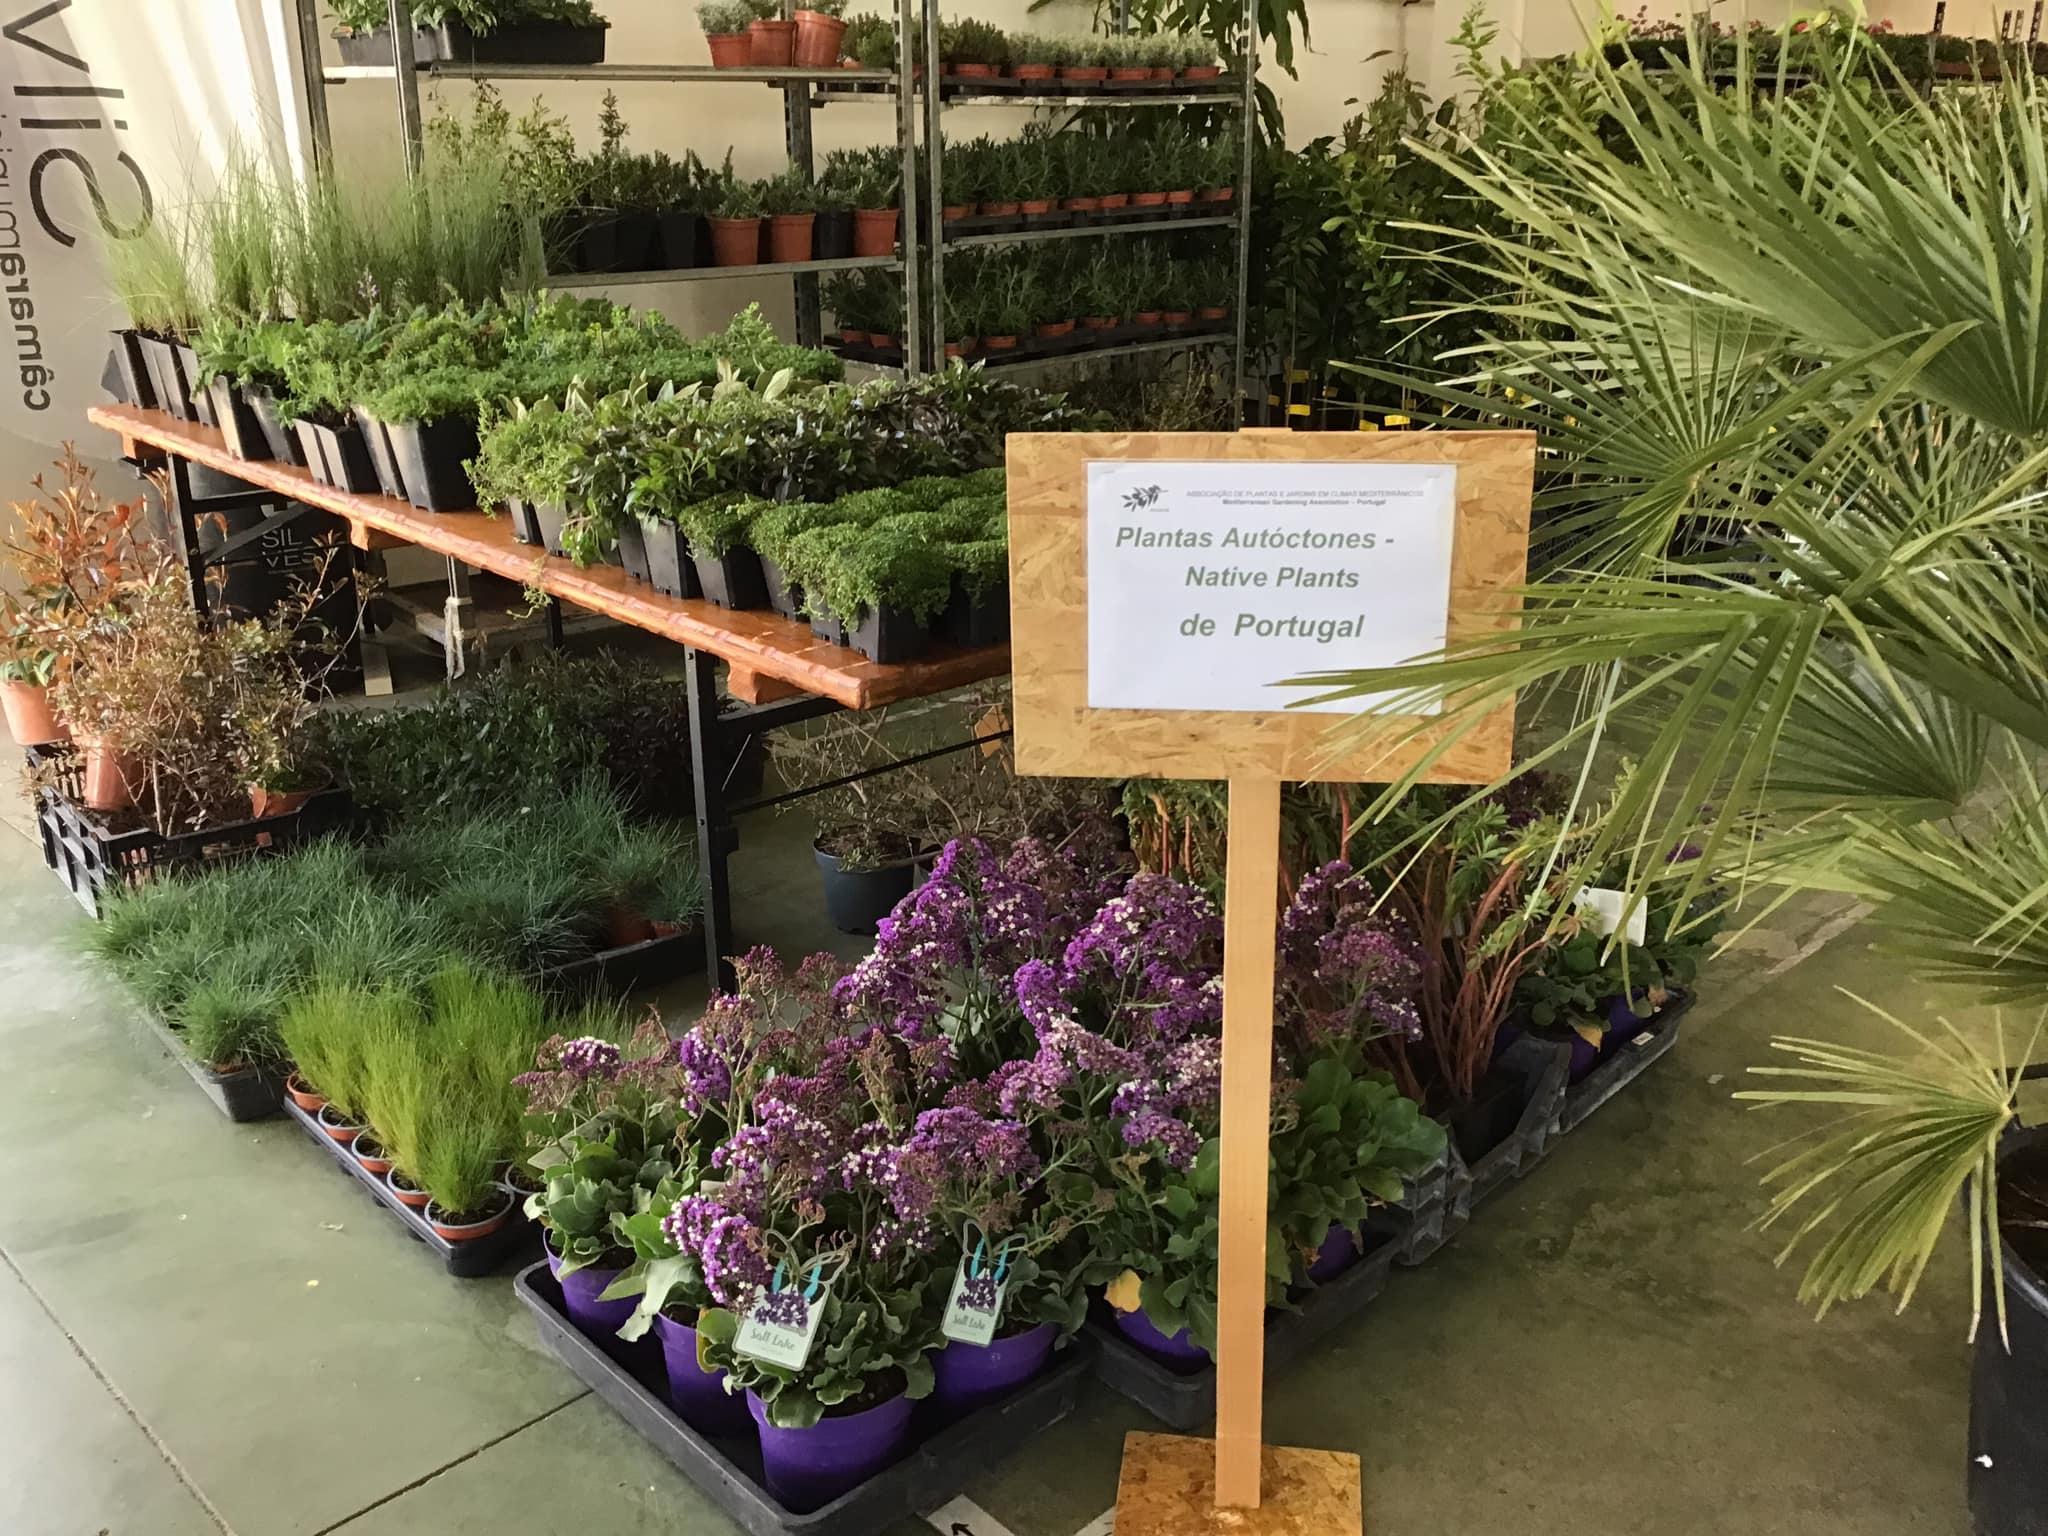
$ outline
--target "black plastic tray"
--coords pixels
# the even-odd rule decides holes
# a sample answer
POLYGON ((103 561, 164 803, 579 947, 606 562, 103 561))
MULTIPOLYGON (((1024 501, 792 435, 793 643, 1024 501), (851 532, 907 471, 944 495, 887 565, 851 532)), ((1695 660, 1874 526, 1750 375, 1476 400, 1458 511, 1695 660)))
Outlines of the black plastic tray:
POLYGON ((227 1119, 239 1123, 259 1120, 276 1115, 284 1099, 283 1078, 277 1072, 261 1067, 246 1067, 231 1073, 220 1073, 193 1059, 177 1032, 164 1023, 151 1009, 141 1009, 141 1018, 163 1046, 227 1119))
MULTIPOLYGON (((1200 1427, 1215 1415, 1216 1373, 1213 1364, 1182 1373, 1128 1341, 1099 1305, 1086 1328, 1099 1346, 1095 1375, 1113 1390, 1134 1402, 1172 1428, 1185 1431, 1200 1427)), ((1317 1341, 1360 1316, 1381 1293, 1401 1246, 1399 1238, 1382 1233, 1383 1240, 1350 1268, 1327 1284, 1315 1286, 1298 1300, 1296 1311, 1273 1310, 1266 1319, 1264 1364, 1268 1373, 1292 1363, 1317 1341)), ((1375 1234, 1369 1225, 1368 1240, 1375 1234)))
MULTIPOLYGON (((1570 1060, 1570 1046, 1525 1034, 1513 1041, 1497 1058, 1498 1064, 1522 1076, 1527 1094, 1516 1128, 1505 1140, 1466 1166, 1452 1145, 1452 1157, 1468 1176, 1446 1219, 1460 1226, 1472 1207, 1514 1180, 1523 1177, 1546 1157, 1552 1137, 1559 1131, 1570 1060)), ((1454 1236, 1455 1226, 1444 1237, 1454 1236)))
POLYGON ((544 1345, 641 1434, 734 1521, 754 1536, 782 1536, 786 1533, 825 1533, 829 1536, 876 1536, 896 1523, 946 1503, 989 1466, 1072 1412, 1095 1349, 1081 1336, 1055 1355, 1046 1372, 1007 1398, 948 1423, 933 1425, 931 1416, 920 1416, 920 1432, 930 1432, 905 1458, 816 1511, 800 1514, 783 1509, 762 1486, 759 1452, 748 1440, 708 1437, 684 1423, 666 1404, 659 1352, 642 1351, 627 1358, 641 1363, 645 1376, 606 1353, 566 1318, 558 1286, 542 1261, 522 1270, 515 1280, 515 1293, 533 1314, 544 1345))
POLYGON ((1640 1075, 1675 1044, 1681 1021, 1694 1002, 1694 993, 1678 990, 1656 1015, 1623 1035, 1622 1044, 1578 1083, 1566 1087, 1558 1131, 1568 1133, 1640 1075))
POLYGON ((662 985, 705 970, 706 957, 701 917, 685 925, 678 933, 597 953, 541 973, 536 979, 541 986, 553 992, 594 991, 621 998, 641 988, 662 985))
POLYGON ((398 1199, 381 1177, 368 1172, 347 1148, 326 1135, 315 1118, 286 1096, 281 1107, 309 1137, 402 1223, 406 1231, 434 1253, 452 1278, 481 1278, 495 1273, 509 1261, 526 1259, 539 1247, 536 1227, 529 1221, 516 1195, 511 1215, 497 1232, 472 1240, 452 1244, 434 1232, 421 1213, 398 1199))

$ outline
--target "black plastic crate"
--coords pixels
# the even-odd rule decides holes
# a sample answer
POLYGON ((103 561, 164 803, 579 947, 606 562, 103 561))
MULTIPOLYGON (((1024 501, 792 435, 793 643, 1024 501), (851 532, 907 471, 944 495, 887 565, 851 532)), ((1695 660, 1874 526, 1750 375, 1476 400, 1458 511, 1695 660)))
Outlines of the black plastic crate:
POLYGON ((1054 1355, 1045 1372, 1007 1397, 946 1423, 923 1404, 914 1432, 923 1435, 904 1458, 814 1512, 791 1513, 764 1489, 758 1447, 748 1438, 709 1437, 686 1424, 668 1406, 659 1351, 641 1350, 616 1360, 572 1324, 563 1309, 559 1287, 543 1261, 520 1272, 514 1290, 533 1315, 545 1347, 655 1447, 732 1520, 754 1536, 819 1533, 823 1536, 873 1536, 949 1501, 992 1464, 1071 1413, 1094 1356, 1093 1344, 1083 1335, 1054 1355))
POLYGON ((240 1123, 264 1119, 277 1114, 284 1100, 283 1078, 280 1072, 266 1067, 248 1066, 229 1073, 218 1072, 192 1057, 177 1032, 164 1023, 152 1010, 142 1009, 141 1019, 162 1045, 222 1113, 232 1121, 240 1123))
POLYGON ((1473 1206, 1534 1168, 1547 1155, 1552 1137, 1560 1131, 1570 1059, 1570 1045, 1523 1034, 1500 1053, 1496 1064, 1522 1077, 1526 1096, 1515 1130, 1500 1143, 1467 1165, 1458 1154, 1454 1141, 1450 1151, 1454 1164, 1465 1176, 1462 1189, 1457 1191, 1447 1220, 1454 1223, 1444 1237, 1453 1235, 1473 1206))
POLYGON ((1655 1016, 1631 1028, 1615 1030, 1621 1042, 1579 1082, 1566 1087, 1558 1129, 1562 1133, 1573 1129, 1635 1079, 1675 1044, 1682 1019, 1694 1003, 1693 993, 1677 990, 1655 1016))
MULTIPOLYGON (((1113 1390, 1132 1401, 1175 1430, 1197 1429, 1215 1415, 1217 1375, 1213 1364, 1182 1372, 1127 1340, 1099 1303, 1086 1328, 1099 1347, 1095 1375, 1113 1390)), ((1357 1319, 1382 1292, 1401 1246, 1399 1239, 1379 1233, 1381 1240, 1337 1278, 1308 1290, 1296 1303, 1298 1310, 1267 1313, 1264 1362, 1268 1373, 1291 1364, 1311 1346, 1335 1330, 1357 1319)), ((1368 1225, 1367 1242, 1377 1235, 1368 1225)))
POLYGON ((494 1274, 509 1262, 525 1262, 539 1248, 539 1228, 525 1215, 521 1199, 515 1194, 512 1211, 502 1228, 482 1237, 453 1244, 435 1232, 422 1213, 401 1201, 381 1176, 368 1171, 347 1147, 322 1131, 316 1116, 305 1111, 287 1096, 281 1107, 313 1141, 400 1221, 406 1231, 436 1255, 450 1276, 463 1279, 480 1278, 494 1274))
POLYGON ((620 998, 642 988, 662 985, 704 971, 707 958, 700 916, 684 926, 676 933, 597 953, 540 973, 536 979, 543 988, 556 993, 599 992, 620 998))
POLYGON ((134 812, 121 813, 134 824, 126 825, 83 807, 83 758, 66 745, 27 749, 29 770, 35 783, 39 838, 45 860, 89 914, 98 917, 101 896, 109 890, 129 888, 166 873, 190 871, 243 858, 281 851, 348 824, 353 802, 345 787, 335 786, 312 797, 300 810, 287 815, 228 823, 192 832, 162 835, 134 812))

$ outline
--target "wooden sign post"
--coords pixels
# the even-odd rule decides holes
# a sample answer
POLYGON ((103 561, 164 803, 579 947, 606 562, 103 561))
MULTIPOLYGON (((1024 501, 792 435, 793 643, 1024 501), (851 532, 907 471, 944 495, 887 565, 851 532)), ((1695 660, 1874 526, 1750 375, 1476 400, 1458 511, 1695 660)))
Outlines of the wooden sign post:
MULTIPOLYGON (((1268 1161, 1281 785, 1285 780, 1385 781, 1420 759, 1435 733, 1404 736, 1414 717, 1333 754, 1327 732, 1362 704, 1291 710, 1276 681, 1317 670, 1397 663, 1514 623, 1515 591, 1525 577, 1535 438, 1524 431, 1413 434, 1024 434, 1008 441, 1015 753, 1019 772, 1050 775, 1226 778, 1228 787, 1215 1443, 1135 1432, 1127 1440, 1117 1511, 1116 1536, 1193 1536, 1226 1530, 1246 1536, 1337 1536, 1362 1529, 1362 1496, 1356 1455, 1263 1446, 1262 1411, 1268 1161)), ((1486 783, 1508 767, 1514 718, 1509 701, 1428 768, 1431 782, 1486 783)))

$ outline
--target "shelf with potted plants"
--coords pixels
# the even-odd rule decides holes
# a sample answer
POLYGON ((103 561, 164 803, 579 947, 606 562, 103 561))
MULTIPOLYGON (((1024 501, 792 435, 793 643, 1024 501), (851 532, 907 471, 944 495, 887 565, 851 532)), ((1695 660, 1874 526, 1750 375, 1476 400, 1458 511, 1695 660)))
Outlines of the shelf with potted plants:
POLYGON ((1063 245, 975 251, 956 258, 962 273, 949 285, 944 326, 945 356, 980 362, 991 368, 1100 354, 1125 355, 1192 345, 1232 343, 1233 266, 1225 257, 1175 252, 1179 239, 1151 237, 1107 250, 1063 245))
POLYGON ((941 168, 941 229, 948 247, 1009 243, 1100 234, 1136 234, 1236 226, 1236 184, 1242 156, 1230 137, 1209 144, 1175 128, 1155 135, 1114 134, 1099 136, 1034 123, 1016 140, 996 141, 986 137, 945 146, 941 168))
MULTIPOLYGON (((1213 43, 1187 33, 1081 34, 1007 33, 976 18, 941 20, 939 27, 941 101, 950 104, 995 104, 1103 106, 1228 104, 1241 98, 1241 82, 1225 74, 1213 43)), ((865 69, 897 71, 895 28, 875 16, 852 19, 845 44, 850 58, 865 69)), ((857 95, 872 87, 850 81, 822 86, 816 96, 821 102, 857 95)), ((912 38, 913 88, 921 91, 925 74, 923 33, 919 27, 912 38)))
MULTIPOLYGON (((609 24, 588 0, 416 0, 412 7, 412 63, 415 68, 461 67, 466 68, 589 66, 603 61, 609 24)), ((334 37, 346 69, 391 73, 395 56, 388 0, 327 0, 336 26, 334 37)))

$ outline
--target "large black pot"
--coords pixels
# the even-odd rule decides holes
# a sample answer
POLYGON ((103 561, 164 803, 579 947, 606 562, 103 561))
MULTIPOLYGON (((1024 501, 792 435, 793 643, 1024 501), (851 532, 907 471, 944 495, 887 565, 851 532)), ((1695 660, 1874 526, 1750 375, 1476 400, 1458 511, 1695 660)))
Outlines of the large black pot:
POLYGON ((435 30, 440 57, 460 63, 584 65, 601 63, 604 59, 608 22, 589 26, 557 21, 525 21, 498 25, 486 34, 476 35, 460 20, 443 21, 435 30))
POLYGON ((675 598, 698 598, 703 595, 686 539, 675 525, 664 520, 641 515, 637 519, 642 536, 648 571, 648 579, 658 593, 675 598))
POLYGON ((813 228, 813 258, 819 260, 837 260, 851 257, 853 253, 853 209, 849 206, 822 207, 817 211, 813 228))
POLYGON ((348 419, 334 426, 302 418, 298 423, 302 445, 306 445, 309 467, 316 463, 320 466, 315 476, 325 483, 353 494, 372 495, 381 492, 381 477, 369 445, 369 437, 358 420, 348 419))
POLYGON ((702 249, 708 242, 708 227, 701 215, 690 209, 679 208, 662 211, 656 215, 661 265, 666 269, 679 270, 693 269, 699 265, 702 249))
POLYGON ((145 409, 157 408, 157 396, 141 346, 142 338, 134 329, 113 330, 113 355, 120 379, 124 402, 145 409))
POLYGON ((386 424, 362 406, 355 406, 352 413, 368 451, 382 494, 397 500, 408 500, 406 487, 395 458, 386 424))
POLYGON ((925 653, 930 637, 929 628, 908 610, 887 605, 864 610, 858 621, 847 625, 847 644, 864 656, 879 663, 900 664, 917 660, 925 653))
MULTIPOLYGON (((2010 1352, 1996 1327, 1993 1298, 1987 1294, 1976 1340, 1972 1377, 1968 1475, 1970 1512, 1977 1536, 2048 1536, 2048 1282, 2009 1239, 2004 1247, 2004 1285, 2010 1352)), ((1999 1157, 2002 1171, 2021 1161, 2037 1171, 2048 1169, 2048 1127, 2037 1127, 2009 1135, 1999 1157)))
POLYGON ((267 461, 276 457, 259 419, 232 378, 224 374, 216 374, 206 385, 216 421, 231 453, 245 461, 267 461))
POLYGON ((386 428, 399 477, 412 504, 422 510, 439 513, 475 510, 478 501, 465 464, 480 451, 475 419, 453 414, 428 421, 391 422, 386 428))
POLYGON ((623 518, 618 522, 616 538, 620 563, 630 579, 643 582, 651 580, 647 545, 637 518, 623 518))
POLYGON ((147 377, 152 388, 157 406, 179 420, 191 421, 196 419, 189 394, 184 384, 172 342, 145 334, 136 338, 144 360, 147 377))
POLYGON ((273 388, 256 382, 242 387, 241 394, 249 409, 254 413, 273 459, 301 467, 307 464, 298 436, 281 419, 277 397, 273 388))
POLYGON ((814 846, 814 856, 822 875, 828 917, 836 929, 847 934, 874 934, 877 925, 915 886, 915 865, 910 861, 873 870, 847 871, 838 857, 814 846))
POLYGON ((768 607, 767 590, 759 557, 753 550, 741 546, 715 557, 693 551, 693 560, 702 596, 719 606, 731 609, 755 609, 768 607))

